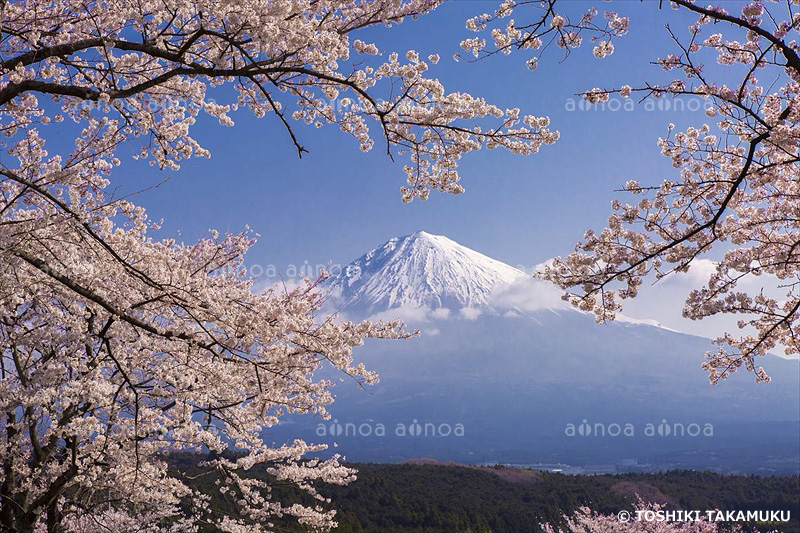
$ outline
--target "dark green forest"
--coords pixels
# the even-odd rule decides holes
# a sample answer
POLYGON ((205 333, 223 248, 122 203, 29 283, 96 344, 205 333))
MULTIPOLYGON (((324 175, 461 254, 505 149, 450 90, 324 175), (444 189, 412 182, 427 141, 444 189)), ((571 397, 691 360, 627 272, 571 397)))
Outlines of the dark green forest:
MULTIPOLYGON (((747 524, 747 530, 800 532, 800 477, 767 477, 720 475, 713 473, 682 470, 662 473, 577 476, 500 467, 476 467, 455 465, 415 464, 354 464, 359 471, 357 481, 347 486, 326 485, 322 491, 336 509, 340 532, 514 532, 539 532, 541 522, 558 523, 563 516, 584 505, 600 513, 614 514, 624 509, 632 510, 637 494, 645 500, 666 504, 669 510, 762 510, 791 511, 792 521, 786 524, 747 524)), ((172 456, 173 467, 188 479, 200 472, 195 455, 172 456)), ((283 502, 291 503, 301 497, 288 488, 276 486, 273 494, 283 502)), ((235 505, 219 496, 211 504, 218 513, 234 513, 235 505)), ((214 476, 201 476, 188 483, 215 483, 214 476)), ((296 525, 277 523, 281 530, 304 531, 296 525)), ((254 471, 253 475, 268 480, 266 472, 254 471)))

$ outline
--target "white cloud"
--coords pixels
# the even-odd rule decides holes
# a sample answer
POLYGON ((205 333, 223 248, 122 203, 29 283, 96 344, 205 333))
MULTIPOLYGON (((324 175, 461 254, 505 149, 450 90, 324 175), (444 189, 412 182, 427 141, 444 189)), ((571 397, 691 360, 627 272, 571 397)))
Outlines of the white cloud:
MULTIPOLYGON (((638 319, 654 320, 662 326, 682 332, 709 338, 718 338, 726 331, 735 337, 751 333, 755 330, 748 326, 743 330, 738 328, 737 321, 748 319, 748 315, 734 314, 719 314, 699 320, 684 318, 682 314, 685 301, 691 291, 705 287, 709 278, 716 270, 716 262, 706 259, 700 259, 694 261, 687 272, 670 274, 656 282, 645 280, 640 289, 637 297, 631 300, 622 301, 625 315, 638 319)), ((781 283, 774 276, 748 276, 737 283, 737 289, 752 294, 761 290, 768 296, 780 298, 784 296, 782 290, 776 287, 781 283)), ((776 349, 773 353, 780 354, 782 349, 776 349)))
POLYGON ((690 287, 693 289, 700 288, 706 285, 710 276, 716 271, 717 263, 707 259, 697 259, 691 263, 688 272, 674 272, 661 279, 656 285, 664 285, 669 286, 673 285, 683 287, 690 287))
POLYGON ((570 306, 561 299, 563 291, 551 283, 540 280, 530 276, 525 276, 519 278, 509 285, 503 286, 494 291, 491 297, 491 305, 500 309, 517 309, 525 311, 533 311, 545 309, 563 309, 570 306))
POLYGON ((378 320, 392 320, 399 319, 407 323, 415 323, 426 322, 429 320, 430 308, 426 307, 403 306, 383 311, 369 317, 369 320, 377 321, 378 320))
MULTIPOLYGON (((684 303, 690 291, 705 287, 710 276, 716 271, 717 263, 708 259, 697 259, 691 265, 687 272, 671 273, 655 283, 653 278, 645 279, 636 298, 622 301, 624 315, 618 314, 618 321, 655 325, 682 332, 710 338, 717 338, 727 331, 736 337, 749 330, 740 330, 737 326, 738 319, 747 318, 740 315, 718 315, 695 321, 682 316, 684 303)), ((534 311, 546 308, 575 309, 561 299, 563 291, 554 285, 531 277, 520 278, 512 284, 495 291, 492 303, 498 309, 512 309, 503 316, 513 316, 515 309, 522 311, 534 311)), ((748 276, 737 284, 738 288, 747 292, 757 292, 763 287, 766 295, 780 299, 785 296, 777 286, 781 283, 773 276, 748 276)), ((552 259, 534 266, 533 271, 540 271, 547 265, 552 263, 552 259)))
POLYGON ((444 320, 449 319, 451 313, 450 309, 442 307, 443 308, 438 308, 430 312, 430 314, 433 319, 444 320))
MULTIPOLYGON (((369 320, 390 320, 399 319, 406 323, 423 324, 430 323, 434 321, 443 321, 451 319, 453 312, 451 309, 442 307, 433 309, 427 306, 418 307, 414 306, 402 306, 377 313, 369 317, 369 320)), ((481 309, 465 307, 459 310, 458 316, 463 319, 470 320, 475 320, 483 313, 481 309)), ((433 335, 438 334, 439 330, 433 326, 429 331, 435 331, 433 335)))
POLYGON ((482 310, 475 308, 465 307, 460 309, 460 313, 463 318, 467 320, 475 320, 482 314, 482 310))

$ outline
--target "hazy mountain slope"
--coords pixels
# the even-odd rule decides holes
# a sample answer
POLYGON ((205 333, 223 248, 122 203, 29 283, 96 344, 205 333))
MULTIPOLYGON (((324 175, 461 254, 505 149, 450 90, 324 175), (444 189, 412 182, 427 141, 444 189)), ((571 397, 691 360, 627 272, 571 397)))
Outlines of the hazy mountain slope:
POLYGON ((753 471, 794 471, 800 469, 800 392, 800 363, 767 355, 759 362, 774 379, 770 385, 756 385, 751 374, 740 371, 719 386, 711 387, 701 365, 706 351, 713 349, 709 340, 634 321, 596 325, 591 315, 576 311, 546 291, 517 291, 521 286, 544 283, 522 278, 522 272, 444 238, 420 232, 392 240, 359 258, 340 274, 327 282, 348 317, 361 318, 378 313, 387 318, 409 306, 428 310, 408 326, 422 331, 420 337, 405 341, 369 341, 354 357, 381 375, 381 382, 366 392, 345 379, 334 390, 338 400, 331 408, 332 424, 371 427, 381 423, 390 431, 384 437, 328 433, 319 420, 307 417, 277 431, 319 442, 340 442, 342 451, 355 460, 394 460, 425 456, 461 461, 576 462, 614 461, 631 457, 676 467, 716 466, 753 471), (397 424, 463 424, 465 436, 399 437, 392 434, 397 424), (658 426, 664 423, 713 427, 713 435, 649 436, 644 433, 647 424, 658 426), (584 424, 633 426, 635 435, 568 436, 568 427, 584 424), (527 301, 538 294, 544 295, 541 302, 527 301), (465 308, 475 311, 469 314, 456 312, 465 308))

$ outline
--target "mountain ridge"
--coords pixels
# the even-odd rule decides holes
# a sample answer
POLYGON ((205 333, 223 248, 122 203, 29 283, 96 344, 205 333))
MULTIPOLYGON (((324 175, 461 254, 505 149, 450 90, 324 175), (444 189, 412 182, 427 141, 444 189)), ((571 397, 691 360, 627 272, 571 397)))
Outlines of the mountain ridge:
MULTIPOLYGON (((403 237, 394 237, 364 254, 341 269, 324 283, 323 288, 329 292, 328 305, 335 311, 359 318, 394 318, 393 313, 408 321, 432 318, 447 318, 452 314, 468 319, 473 319, 482 314, 524 314, 536 311, 544 311, 591 314, 577 309, 561 299, 562 291, 553 285, 537 279, 521 270, 465 246, 447 237, 419 230, 403 237)), ((638 319, 617 313, 617 322, 650 326, 678 332, 651 319, 638 319)))
POLYGON ((326 281, 325 286, 342 311, 365 315, 405 307, 458 310, 464 308, 490 309, 492 293, 499 286, 508 285, 527 275, 522 271, 464 246, 444 236, 418 231, 409 235, 393 238, 356 259, 326 281))

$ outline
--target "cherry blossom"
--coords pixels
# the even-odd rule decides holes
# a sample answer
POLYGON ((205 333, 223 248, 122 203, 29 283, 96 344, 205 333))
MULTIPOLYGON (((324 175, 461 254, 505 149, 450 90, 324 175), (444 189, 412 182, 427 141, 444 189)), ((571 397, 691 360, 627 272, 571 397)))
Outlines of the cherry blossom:
POLYGON ((601 59, 612 54, 614 49, 611 39, 624 36, 629 30, 629 19, 607 10, 600 18, 598 8, 592 7, 581 13, 568 12, 569 3, 556 0, 526 0, 521 2, 504 1, 494 13, 485 13, 469 19, 466 23, 467 30, 477 33, 490 32, 493 46, 488 46, 485 37, 473 37, 462 40, 461 47, 476 59, 482 59, 499 53, 507 55, 514 50, 535 50, 537 55, 527 60, 528 69, 534 70, 541 53, 552 41, 567 54, 583 44, 584 36, 588 36, 590 42, 595 43, 594 56, 601 59), (520 18, 507 20, 504 28, 500 22, 513 14, 520 18), (565 11, 556 11, 563 7, 565 11), (520 24, 519 19, 525 20, 520 24))
MULTIPOLYGON (((651 275, 657 280, 670 273, 687 271, 695 259, 713 252, 723 254, 705 288, 689 293, 683 315, 696 320, 722 313, 740 315, 738 336, 728 331, 715 340, 719 350, 707 353, 704 367, 715 385, 741 367, 753 373, 757 382, 769 382, 767 371, 756 365, 756 358, 776 349, 791 355, 800 353, 796 330, 800 305, 800 251, 797 218, 797 184, 800 180, 800 46, 797 39, 800 28, 800 5, 797 0, 755 1, 742 6, 738 15, 730 14, 722 5, 705 7, 690 0, 670 0, 663 4, 697 17, 682 40, 667 26, 677 50, 654 61, 665 72, 676 72, 683 76, 666 83, 616 88, 587 88, 582 96, 589 104, 605 104, 613 94, 626 98, 635 93, 644 98, 703 98, 705 119, 715 120, 674 134, 672 123, 667 129, 669 135, 658 142, 662 155, 671 159, 678 176, 653 185, 630 180, 625 189, 644 198, 632 206, 615 201, 607 229, 587 232, 573 254, 556 260, 539 275, 570 291, 564 297, 582 310, 594 312, 598 321, 613 320, 622 300, 635 297, 642 282, 651 275), (724 81, 712 79, 703 66, 710 60, 732 69, 724 81), (763 288, 777 289, 782 297, 767 297, 763 288), (745 281, 757 289, 745 292, 739 288, 745 281)), ((556 0, 505 1, 496 12, 483 14, 467 21, 467 29, 478 34, 492 32, 494 49, 480 35, 461 42, 477 60, 518 49, 525 56, 528 70, 536 70, 545 44, 553 43, 567 52, 582 45, 585 35, 593 45, 593 56, 602 60, 615 51, 612 40, 628 33, 629 19, 607 10, 601 19, 595 6, 576 14, 569 3, 556 0), (500 21, 513 16, 513 21, 504 32, 500 21)), ((672 11, 663 9, 665 21, 672 11)))
POLYGON ((194 245, 149 236, 159 225, 129 199, 114 196, 113 169, 123 163, 120 146, 133 146, 134 158, 161 169, 178 170, 183 160, 212 155, 192 137, 192 128, 202 113, 229 128, 238 109, 279 121, 301 157, 305 150, 297 124, 336 126, 369 151, 377 140, 390 156, 407 156, 403 200, 425 199, 431 190, 460 193, 458 166, 461 156, 486 146, 527 155, 558 139, 545 117, 524 116, 519 109, 503 110, 471 94, 449 92, 427 73, 440 58, 432 53, 425 62, 417 52, 389 53, 354 36, 370 26, 390 26, 434 10, 439 1, 241 0, 111 0, 106 2, 1 0, 0 127, 5 138, 0 161, 0 414, 3 430, 0 439, 0 529, 86 531, 97 527, 192 530, 203 522, 225 531, 269 531, 273 517, 291 518, 311 530, 334 527, 334 513, 319 490, 327 483, 349 483, 355 474, 335 457, 324 461, 308 458, 325 447, 301 441, 268 446, 264 435, 287 414, 327 415, 332 383, 314 376, 324 364, 361 383, 374 383, 378 376, 353 360, 352 350, 369 338, 407 338, 399 323, 345 322, 319 315, 323 298, 314 279, 301 287, 254 293, 253 282, 237 269, 255 237, 251 231, 223 236, 214 231, 194 245), (177 449, 207 453, 203 468, 225 480, 218 489, 232 501, 229 515, 217 516, 190 481, 169 471, 166 456, 177 449), (296 486, 303 499, 288 505, 274 498, 269 483, 250 474, 256 465, 264 465, 276 484, 296 486))
POLYGON ((797 217, 800 168, 800 50, 796 38, 800 29, 800 5, 790 0, 776 7, 756 2, 744 6, 737 17, 718 7, 703 7, 687 0, 672 0, 672 6, 698 16, 683 40, 668 27, 678 51, 656 61, 665 72, 679 72, 683 76, 668 83, 616 89, 592 88, 583 95, 589 103, 603 103, 614 93, 626 98, 636 92, 644 98, 701 98, 706 102, 704 119, 714 120, 679 132, 670 124, 665 138, 658 140, 662 155, 670 159, 677 175, 658 184, 643 184, 639 179, 627 182, 625 189, 642 199, 630 204, 614 201, 606 229, 587 232, 574 253, 549 265, 541 276, 571 291, 564 297, 583 310, 594 312, 598 321, 612 320, 621 308, 620 300, 636 297, 643 281, 651 276, 658 280, 672 272, 686 272, 695 260, 715 251, 716 269, 705 286, 688 294, 682 315, 695 320, 719 314, 739 315, 740 334, 725 333, 715 340, 719 350, 707 353, 704 367, 715 385, 741 367, 753 373, 757 382, 769 382, 768 374, 755 360, 774 349, 797 355, 800 347, 796 333, 800 303, 800 236, 797 217), (712 79, 702 66, 715 59, 720 65, 733 67, 726 83, 712 79), (755 289, 742 290, 744 282, 755 289))
POLYGON ((633 512, 623 511, 616 515, 605 515, 597 513, 586 507, 582 507, 571 516, 563 516, 563 526, 554 526, 550 524, 543 524, 542 529, 547 533, 581 533, 585 532, 600 533, 714 533, 721 531, 742 531, 741 527, 735 526, 725 529, 719 527, 717 523, 708 520, 708 515, 699 512, 700 518, 696 520, 693 514, 692 520, 676 521, 657 519, 659 513, 666 517, 666 506, 658 503, 648 503, 638 498, 633 512))

